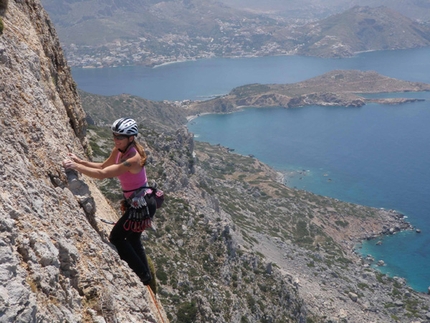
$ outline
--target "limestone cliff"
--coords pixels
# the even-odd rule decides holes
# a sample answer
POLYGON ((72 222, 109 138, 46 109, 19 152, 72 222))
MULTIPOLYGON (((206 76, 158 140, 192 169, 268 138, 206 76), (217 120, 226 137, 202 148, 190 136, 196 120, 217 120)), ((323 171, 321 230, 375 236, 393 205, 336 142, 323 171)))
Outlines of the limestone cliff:
POLYGON ((0 322, 167 322, 162 308, 157 308, 149 292, 106 241, 106 237, 94 221, 94 217, 101 212, 105 218, 113 219, 117 216, 90 179, 78 177, 73 172, 66 174, 60 163, 69 150, 84 155, 87 148, 85 136, 86 123, 79 96, 62 51, 55 31, 39 0, 1 1, 8 8, 0 13, 4 28, 0 40, 0 175, 0 322))

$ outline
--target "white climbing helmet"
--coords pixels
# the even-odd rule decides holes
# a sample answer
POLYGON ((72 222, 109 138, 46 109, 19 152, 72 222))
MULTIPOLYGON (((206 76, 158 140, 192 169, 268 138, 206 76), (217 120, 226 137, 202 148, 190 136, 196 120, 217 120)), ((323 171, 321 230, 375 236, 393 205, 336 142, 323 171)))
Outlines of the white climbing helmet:
POLYGON ((111 129, 113 133, 118 134, 130 136, 134 136, 138 134, 138 129, 137 124, 134 119, 128 118, 121 118, 113 122, 111 129))

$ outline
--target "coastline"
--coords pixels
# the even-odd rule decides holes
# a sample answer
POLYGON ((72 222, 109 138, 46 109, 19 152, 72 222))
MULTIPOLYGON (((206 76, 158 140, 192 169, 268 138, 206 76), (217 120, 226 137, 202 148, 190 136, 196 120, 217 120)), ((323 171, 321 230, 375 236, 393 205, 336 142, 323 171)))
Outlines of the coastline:
MULTIPOLYGON (((335 239, 344 249, 351 259, 358 265, 365 270, 370 267, 379 272, 392 278, 399 275, 384 271, 385 266, 383 258, 377 258, 369 254, 363 254, 360 250, 364 242, 373 241, 377 244, 381 242, 386 237, 391 236, 405 232, 412 232, 417 229, 411 223, 407 221, 408 217, 396 210, 373 207, 336 199, 335 197, 323 196, 336 201, 353 204, 359 207, 363 207, 373 209, 376 215, 369 221, 360 218, 356 223, 351 223, 349 227, 346 231, 346 236, 342 239, 335 239), (361 226, 361 230, 356 230, 357 225, 361 226)), ((308 170, 302 169, 294 171, 280 171, 260 160, 259 161, 271 169, 276 173, 276 181, 289 188, 306 192, 317 195, 320 195, 305 189, 300 189, 287 185, 289 177, 305 174, 308 170)), ((423 292, 407 284, 407 278, 400 275, 406 284, 416 292, 421 293, 423 292)), ((231 153, 238 154, 235 151, 223 146, 226 149, 231 153)), ((338 218, 332 218, 333 222, 338 221, 338 218)))
MULTIPOLYGON (((199 117, 206 115, 215 114, 213 115, 230 114, 235 113, 240 111, 246 108, 248 108, 247 106, 238 106, 234 111, 222 113, 212 112, 205 112, 199 113, 195 115, 190 115, 186 117, 187 121, 187 123, 199 117)), ((249 107, 249 108, 253 108, 254 107, 249 107)))
POLYGON ((152 68, 158 68, 163 66, 176 64, 183 63, 191 61, 195 61, 198 59, 186 59, 182 60, 170 61, 159 64, 153 65, 152 68))
POLYGON ((200 114, 188 116, 186 117, 187 121, 188 122, 189 122, 199 117, 205 115, 212 114, 214 113, 200 113, 200 114))

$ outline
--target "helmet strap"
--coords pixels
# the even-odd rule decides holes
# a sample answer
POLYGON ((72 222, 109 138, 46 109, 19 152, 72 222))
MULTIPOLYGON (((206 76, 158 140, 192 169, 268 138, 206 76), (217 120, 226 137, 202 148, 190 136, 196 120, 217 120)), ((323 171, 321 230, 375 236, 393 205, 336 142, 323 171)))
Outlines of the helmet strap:
POLYGON ((123 154, 125 153, 134 142, 134 138, 131 142, 129 142, 127 146, 123 150, 118 148, 119 151, 123 154))

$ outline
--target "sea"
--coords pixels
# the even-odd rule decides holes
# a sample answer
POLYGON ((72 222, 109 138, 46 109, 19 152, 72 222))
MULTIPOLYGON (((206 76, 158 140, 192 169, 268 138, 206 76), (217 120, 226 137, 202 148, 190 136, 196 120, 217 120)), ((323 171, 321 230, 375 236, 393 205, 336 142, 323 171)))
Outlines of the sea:
MULTIPOLYGON (((196 140, 219 144, 234 149, 237 153, 254 156, 285 175, 285 185, 345 201, 374 207, 397 210, 406 216, 408 221, 421 232, 407 231, 383 238, 380 246, 374 240, 366 241, 357 246, 357 251, 364 256, 371 255, 375 260, 374 267, 387 275, 405 278, 409 286, 419 292, 427 292, 430 284, 430 92, 409 93, 368 95, 374 97, 400 97, 419 98, 425 101, 396 105, 371 104, 358 108, 313 106, 292 109, 276 108, 257 109, 248 107, 236 113, 220 115, 203 115, 193 119, 188 124, 189 130, 195 134, 196 140), (377 260, 384 260, 385 266, 376 266, 377 260)), ((127 93, 158 101, 203 100, 228 93, 236 86, 253 83, 295 83, 336 69, 372 70, 387 76, 409 81, 430 83, 430 48, 404 50, 367 52, 345 59, 333 59, 297 56, 279 56, 252 58, 216 58, 174 63, 153 67, 136 66, 96 69, 72 68, 72 74, 79 88, 87 92, 104 95, 127 93)))

